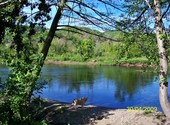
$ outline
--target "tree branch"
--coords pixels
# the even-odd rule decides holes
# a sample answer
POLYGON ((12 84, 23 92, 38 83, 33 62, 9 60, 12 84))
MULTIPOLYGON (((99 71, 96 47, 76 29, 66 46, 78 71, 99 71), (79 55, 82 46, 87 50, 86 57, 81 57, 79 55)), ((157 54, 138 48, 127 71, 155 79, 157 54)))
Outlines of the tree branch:
MULTIPOLYGON (((84 35, 80 32, 74 31, 75 30, 61 28, 62 29, 57 29, 57 31, 60 31, 61 30, 70 32, 75 33, 82 35, 84 35)), ((60 26, 61 25, 57 26, 60 27, 60 26)), ((57 35, 56 37, 58 37, 57 35)))
POLYGON ((12 1, 13 0, 6 0, 8 1, 1 2, 0 5, 1 6, 2 6, 12 1))
POLYGON ((153 10, 148 0, 145 0, 145 1, 150 9, 153 10))
MULTIPOLYGON (((96 9, 95 9, 84 3, 79 1, 80 2, 74 1, 71 2, 76 3, 85 7, 91 10, 96 14, 102 19, 107 21, 107 22, 111 22, 114 23, 112 22, 121 23, 119 22, 118 22, 109 16, 101 12, 96 9), (106 19, 104 19, 105 16, 106 19), (109 21, 109 20, 110 20, 111 21, 109 21)), ((112 25, 112 27, 113 27, 113 26, 112 25)))
POLYGON ((132 25, 141 18, 144 13, 145 13, 148 8, 145 8, 141 13, 131 24, 132 25))
POLYGON ((82 15, 81 14, 80 12, 74 10, 70 7, 67 5, 66 5, 69 9, 75 13, 83 19, 86 21, 84 22, 91 23, 93 25, 98 27, 102 29, 103 31, 103 27, 100 26, 95 23, 89 19, 82 15))
POLYGON ((168 6, 164 13, 162 14, 161 19, 161 21, 163 17, 164 19, 164 17, 168 11, 170 7, 170 0, 167 2, 169 2, 168 6))
POLYGON ((89 34, 92 35, 96 36, 107 39, 107 40, 111 40, 115 42, 121 42, 118 40, 114 39, 107 37, 106 37, 102 35, 101 34, 103 33, 99 34, 93 33, 86 30, 81 29, 77 27, 68 25, 58 25, 58 27, 68 27, 81 31, 89 34))
POLYGON ((110 6, 122 12, 126 12, 125 11, 117 7, 110 3, 106 1, 100 0, 98 0, 98 1, 110 6))

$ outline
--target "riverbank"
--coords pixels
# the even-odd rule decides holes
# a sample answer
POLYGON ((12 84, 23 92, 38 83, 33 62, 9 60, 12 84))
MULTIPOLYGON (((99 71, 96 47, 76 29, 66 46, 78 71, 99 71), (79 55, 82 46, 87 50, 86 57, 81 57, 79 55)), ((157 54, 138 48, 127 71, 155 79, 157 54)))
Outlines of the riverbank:
POLYGON ((42 103, 42 107, 35 116, 34 115, 35 120, 44 120, 49 123, 47 124, 54 125, 66 125, 70 124, 71 125, 169 125, 170 123, 163 114, 164 113, 158 112, 146 113, 142 111, 132 111, 130 112, 125 109, 113 109, 101 107, 99 107, 91 105, 87 105, 82 108, 80 107, 74 107, 69 104, 57 101, 52 100, 48 100, 48 101, 42 103))
POLYGON ((131 67, 154 67, 157 65, 150 65, 146 63, 139 62, 135 63, 124 63, 126 62, 118 63, 105 63, 97 62, 96 60, 92 60, 87 62, 81 62, 67 61, 58 61, 52 60, 49 60, 45 61, 45 64, 61 65, 96 65, 111 66, 116 66, 131 67))
MULTIPOLYGON (((102 66, 100 65, 105 66, 116 66, 131 67, 140 67, 138 68, 145 67, 156 67, 156 65, 154 64, 150 64, 145 60, 144 62, 142 59, 136 60, 123 61, 117 62, 113 62, 113 63, 110 61, 105 61, 91 60, 83 62, 79 61, 61 61, 50 59, 46 59, 45 62, 45 64, 60 65, 91 65, 102 66)), ((1 60, 0 61, 0 65, 2 65, 3 64, 1 60)))

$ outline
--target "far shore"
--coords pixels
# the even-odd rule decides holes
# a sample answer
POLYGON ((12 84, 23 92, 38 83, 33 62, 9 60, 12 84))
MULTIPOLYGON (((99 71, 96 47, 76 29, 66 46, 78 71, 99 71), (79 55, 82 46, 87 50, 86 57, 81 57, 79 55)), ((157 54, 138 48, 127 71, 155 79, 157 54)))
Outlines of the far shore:
MULTIPOLYGON (((151 65, 150 65, 146 63, 140 63, 142 62, 134 63, 122 63, 114 64, 116 63, 111 63, 97 62, 96 60, 92 60, 87 62, 83 62, 69 61, 63 61, 49 60, 45 60, 45 64, 50 65, 50 64, 53 65, 80 65, 95 66, 115 66, 130 67, 144 68, 147 67, 155 67, 157 66, 153 64, 151 65)), ((3 64, 0 60, 0 65, 4 65, 3 64)))
POLYGON ((93 60, 86 62, 81 62, 67 61, 58 61, 52 60, 48 60, 44 62, 46 63, 45 64, 61 65, 95 65, 110 66, 115 66, 130 67, 140 67, 138 68, 147 67, 154 67, 157 65, 149 65, 145 63, 122 63, 116 64, 112 63, 114 64, 108 63, 102 63, 95 61, 97 60, 93 60))
POLYGON ((84 107, 78 106, 75 107, 70 104, 53 100, 49 100, 42 103, 42 107, 35 116, 36 121, 37 120, 43 120, 47 121, 51 125, 69 125, 67 124, 74 125, 169 125, 170 123, 162 112, 149 112, 147 113, 143 111, 127 111, 127 109, 114 109, 97 106, 91 105, 85 105, 84 107))

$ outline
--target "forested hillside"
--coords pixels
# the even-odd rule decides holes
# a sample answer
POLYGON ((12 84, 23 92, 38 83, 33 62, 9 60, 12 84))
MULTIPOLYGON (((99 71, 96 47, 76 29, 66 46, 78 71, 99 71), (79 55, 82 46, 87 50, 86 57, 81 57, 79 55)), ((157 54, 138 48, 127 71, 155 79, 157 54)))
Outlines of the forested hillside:
POLYGON ((132 33, 124 33, 120 31, 112 30, 114 31, 101 32, 94 30, 88 29, 90 28, 77 27, 77 29, 69 28, 64 28, 56 31, 55 38, 54 38, 48 55, 47 60, 64 61, 68 61, 85 62, 94 61, 94 60, 99 64, 109 64, 130 63, 139 63, 137 62, 146 63, 157 63, 154 61, 156 58, 157 49, 156 46, 156 40, 154 34, 140 33, 136 34, 132 33))
MULTIPOLYGON (((46 61, 65 61, 82 62, 86 62, 95 61, 97 65, 98 64, 103 64, 108 65, 112 64, 133 63, 137 63, 156 64, 158 60, 157 57, 157 51, 155 35, 154 34, 140 33, 139 32, 139 31, 131 33, 123 32, 116 30, 108 31, 104 32, 100 32, 96 30, 93 30, 89 28, 81 27, 76 27, 72 28, 70 27, 68 28, 62 28, 57 30, 49 51, 46 61)), ((34 37, 35 45, 35 47, 38 42, 38 44, 37 48, 41 51, 43 43, 44 39, 45 41, 45 36, 47 35, 48 29, 37 27, 36 29, 35 29, 37 33, 34 37)), ((10 34, 9 34, 4 38, 9 39, 10 39, 10 34)), ((11 42, 6 44, 8 46, 12 46, 11 42)), ((169 56, 169 49, 167 49, 168 53, 169 56)), ((27 26, 24 27, 27 28, 27 26)))

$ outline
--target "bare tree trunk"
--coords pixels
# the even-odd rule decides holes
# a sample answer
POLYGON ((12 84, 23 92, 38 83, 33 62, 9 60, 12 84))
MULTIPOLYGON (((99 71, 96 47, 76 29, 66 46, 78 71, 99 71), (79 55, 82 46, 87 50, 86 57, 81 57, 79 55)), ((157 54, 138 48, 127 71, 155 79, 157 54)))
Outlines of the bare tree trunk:
POLYGON ((44 59, 45 60, 48 53, 48 51, 51 45, 51 43, 54 37, 56 29, 57 29, 58 23, 62 15, 62 12, 64 7, 67 0, 61 0, 61 2, 59 6, 58 5, 58 9, 56 14, 54 18, 48 34, 44 44, 43 48, 41 52, 43 53, 43 61, 41 65, 42 67, 44 63, 44 59))
POLYGON ((158 0, 154 0, 155 12, 155 17, 156 31, 156 35, 158 48, 159 52, 160 66, 160 94, 159 92, 160 103, 163 111, 166 116, 166 117, 170 119, 170 103, 168 101, 168 78, 167 80, 168 74, 167 76, 168 72, 168 64, 165 48, 164 44, 164 40, 160 37, 163 35, 163 28, 161 16, 160 3, 160 1, 158 0))
MULTIPOLYGON (((59 6, 58 7, 57 13, 56 14, 52 22, 52 24, 49 31, 45 41, 41 52, 43 55, 43 59, 41 63, 40 64, 41 68, 37 71, 37 75, 39 75, 42 68, 44 64, 44 62, 47 56, 49 49, 51 45, 51 43, 54 37, 56 29, 57 29, 58 23, 62 15, 63 9, 67 0, 61 0, 61 2, 59 6)), ((29 95, 28 94, 28 98, 30 101, 33 91, 32 89, 29 95)), ((34 86, 36 84, 35 82, 34 86)))

